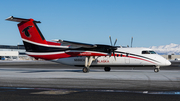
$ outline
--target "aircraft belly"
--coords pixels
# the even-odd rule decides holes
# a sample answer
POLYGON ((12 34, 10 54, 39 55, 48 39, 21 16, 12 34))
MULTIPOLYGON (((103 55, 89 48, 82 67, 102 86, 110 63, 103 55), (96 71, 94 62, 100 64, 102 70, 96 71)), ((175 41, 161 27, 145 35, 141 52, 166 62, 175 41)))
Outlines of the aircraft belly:
MULTIPOLYGON (((103 57, 95 57, 95 58, 94 62, 93 60, 91 66, 131 66, 135 65, 133 66, 138 65, 153 65, 152 63, 142 60, 133 58, 125 57, 118 57, 114 58, 114 56, 108 57, 110 56, 105 57, 101 56, 103 57)), ((69 58, 64 58, 56 60, 56 62, 57 62, 68 65, 83 66, 85 66, 85 57, 71 57, 69 58)))

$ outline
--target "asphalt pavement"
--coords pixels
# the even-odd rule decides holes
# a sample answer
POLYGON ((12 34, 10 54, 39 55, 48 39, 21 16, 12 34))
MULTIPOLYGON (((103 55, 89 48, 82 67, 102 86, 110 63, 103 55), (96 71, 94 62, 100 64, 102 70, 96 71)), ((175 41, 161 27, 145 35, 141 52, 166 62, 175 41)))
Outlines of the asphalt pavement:
POLYGON ((10 101, 14 100, 31 101, 41 101, 68 100, 66 101, 76 100, 80 101, 83 100, 92 101, 102 100, 107 101, 111 100, 116 101, 116 100, 139 101, 161 101, 159 100, 168 101, 180 101, 180 62, 172 62, 172 66, 162 67, 159 73, 154 73, 153 68, 151 67, 142 67, 138 68, 126 67, 114 67, 111 72, 104 72, 103 67, 93 67, 89 73, 82 73, 82 67, 67 66, 61 64, 44 61, 0 61, 0 101, 10 101))

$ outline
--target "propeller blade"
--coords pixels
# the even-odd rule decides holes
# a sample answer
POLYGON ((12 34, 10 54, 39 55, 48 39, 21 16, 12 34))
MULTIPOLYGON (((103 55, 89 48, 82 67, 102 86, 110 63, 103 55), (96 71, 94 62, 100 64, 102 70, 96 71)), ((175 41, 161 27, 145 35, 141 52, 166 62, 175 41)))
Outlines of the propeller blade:
POLYGON ((131 48, 132 46, 133 40, 133 36, 131 39, 131 48))
POLYGON ((113 51, 114 59, 116 60, 115 54, 113 49, 113 51))
MULTIPOLYGON (((113 55, 115 60, 116 60, 115 53, 114 49, 115 51, 116 49, 115 50, 112 44, 111 36, 109 36, 110 41, 111 45, 109 57, 110 55, 110 58, 112 53, 113 55)), ((116 39, 114 43, 114 47, 116 45, 117 39, 116 39)))
POLYGON ((111 36, 109 36, 110 42, 112 47, 112 43, 111 36))
POLYGON ((114 47, 117 41, 117 38, 114 43, 114 47))

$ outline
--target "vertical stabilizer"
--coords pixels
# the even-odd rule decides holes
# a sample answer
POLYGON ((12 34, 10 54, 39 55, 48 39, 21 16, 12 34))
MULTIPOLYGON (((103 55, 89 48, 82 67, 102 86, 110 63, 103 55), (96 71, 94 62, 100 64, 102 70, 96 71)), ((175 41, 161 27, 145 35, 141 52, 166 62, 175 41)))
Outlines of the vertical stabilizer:
POLYGON ((36 23, 40 23, 40 21, 36 21, 33 19, 29 19, 17 18, 12 16, 8 18, 5 20, 20 22, 18 25, 19 31, 21 35, 23 41, 29 42, 32 43, 47 44, 47 43, 44 37, 36 24, 36 23))
POLYGON ((36 24, 37 23, 42 23, 39 21, 35 21, 34 19, 30 19, 18 18, 12 16, 6 19, 6 20, 18 22, 21 22, 18 25, 19 31, 21 35, 22 39, 26 49, 26 51, 38 51, 39 49, 40 48, 36 46, 41 45, 47 45, 47 42, 41 32, 36 24))

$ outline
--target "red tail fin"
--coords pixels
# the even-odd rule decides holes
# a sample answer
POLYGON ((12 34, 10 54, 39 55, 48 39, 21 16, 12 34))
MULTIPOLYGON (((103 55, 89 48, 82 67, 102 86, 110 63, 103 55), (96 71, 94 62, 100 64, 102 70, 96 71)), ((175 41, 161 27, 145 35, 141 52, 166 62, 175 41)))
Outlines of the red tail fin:
POLYGON ((30 20, 26 22, 22 22, 18 24, 18 26, 21 36, 24 42, 26 40, 42 44, 47 44, 47 43, 44 37, 37 26, 35 21, 32 19, 28 19, 30 20))
POLYGON ((63 52, 69 47, 67 46, 61 46, 61 44, 59 43, 52 42, 46 41, 36 24, 36 23, 40 23, 40 21, 36 21, 32 19, 28 19, 18 18, 12 16, 8 18, 5 20, 20 22, 18 25, 19 30, 25 47, 26 49, 26 53, 30 56, 37 58, 47 59, 48 60, 62 58, 68 57, 71 56, 63 52))
POLYGON ((6 20, 14 21, 19 22, 20 22, 18 25, 19 30, 22 38, 24 42, 25 41, 28 41, 32 43, 32 42, 35 43, 43 44, 47 44, 47 43, 44 37, 37 26, 36 23, 40 23, 40 21, 35 21, 34 19, 30 19, 16 18, 12 16, 7 19, 6 20))

